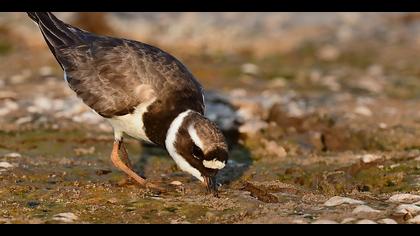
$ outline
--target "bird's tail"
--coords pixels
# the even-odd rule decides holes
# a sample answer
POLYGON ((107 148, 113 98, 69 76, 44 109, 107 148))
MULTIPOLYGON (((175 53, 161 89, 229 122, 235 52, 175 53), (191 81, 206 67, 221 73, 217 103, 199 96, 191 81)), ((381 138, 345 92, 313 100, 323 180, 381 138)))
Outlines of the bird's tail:
POLYGON ((81 41, 80 37, 73 31, 71 30, 70 26, 66 24, 57 18, 50 12, 27 12, 28 16, 35 22, 39 25, 41 31, 45 39, 51 48, 51 46, 54 48, 67 45, 72 45, 76 44, 81 41))

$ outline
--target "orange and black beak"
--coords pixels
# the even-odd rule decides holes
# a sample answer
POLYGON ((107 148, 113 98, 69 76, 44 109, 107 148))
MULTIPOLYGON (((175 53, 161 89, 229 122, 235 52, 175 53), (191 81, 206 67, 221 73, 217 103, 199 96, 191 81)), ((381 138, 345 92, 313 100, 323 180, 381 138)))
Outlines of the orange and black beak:
POLYGON ((218 195, 217 184, 214 175, 213 177, 209 177, 205 176, 204 178, 204 182, 206 185, 208 193, 214 194, 213 195, 213 196, 218 197, 218 195))

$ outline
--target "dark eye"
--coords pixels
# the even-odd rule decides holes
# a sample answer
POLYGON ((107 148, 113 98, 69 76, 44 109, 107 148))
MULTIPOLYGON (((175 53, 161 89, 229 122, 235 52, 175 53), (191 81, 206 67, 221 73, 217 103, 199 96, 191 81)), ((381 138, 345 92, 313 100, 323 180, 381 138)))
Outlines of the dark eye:
POLYGON ((204 155, 202 151, 198 146, 194 145, 193 146, 192 153, 194 157, 201 160, 202 159, 204 155))

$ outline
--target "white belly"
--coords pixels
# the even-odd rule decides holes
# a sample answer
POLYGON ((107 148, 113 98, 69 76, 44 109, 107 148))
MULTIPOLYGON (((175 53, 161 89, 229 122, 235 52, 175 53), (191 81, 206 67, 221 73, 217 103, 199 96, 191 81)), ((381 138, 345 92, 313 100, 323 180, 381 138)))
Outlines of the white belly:
POLYGON ((150 142, 153 143, 147 136, 145 132, 144 125, 142 119, 143 115, 147 110, 148 106, 154 102, 154 100, 142 104, 138 106, 132 114, 128 114, 123 116, 116 116, 112 118, 107 119, 111 124, 113 126, 115 139, 120 140, 124 133, 134 138, 150 142))

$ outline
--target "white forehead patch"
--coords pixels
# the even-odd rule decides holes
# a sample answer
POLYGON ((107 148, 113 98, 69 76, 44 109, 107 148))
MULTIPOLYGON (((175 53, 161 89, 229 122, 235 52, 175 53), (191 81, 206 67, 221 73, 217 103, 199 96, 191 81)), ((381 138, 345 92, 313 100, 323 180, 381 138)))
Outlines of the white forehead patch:
POLYGON ((209 161, 205 160, 204 159, 203 164, 206 168, 215 169, 221 169, 225 167, 225 162, 222 162, 216 159, 214 159, 209 161))
POLYGON ((194 125, 190 125, 192 126, 189 126, 188 131, 192 140, 195 144, 197 146, 203 151, 204 151, 204 146, 200 138, 197 133, 196 128, 195 130, 194 125))
POLYGON ((177 153, 176 149, 174 144, 175 144, 178 131, 182 124, 184 120, 188 115, 191 111, 192 110, 188 110, 184 112, 179 114, 172 122, 167 132, 165 143, 166 148, 169 153, 181 170, 188 172, 201 181, 204 182, 204 179, 199 171, 188 163, 181 155, 177 153))

